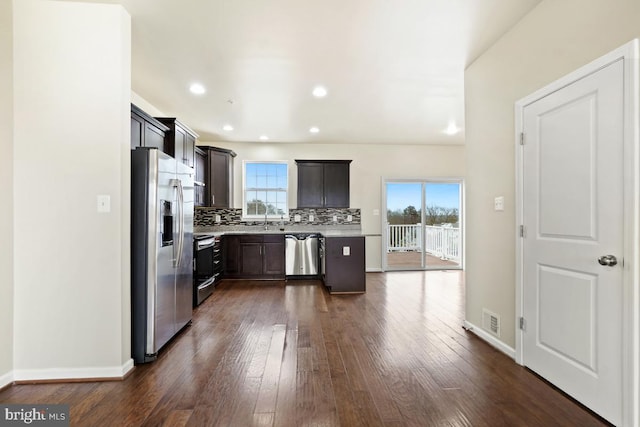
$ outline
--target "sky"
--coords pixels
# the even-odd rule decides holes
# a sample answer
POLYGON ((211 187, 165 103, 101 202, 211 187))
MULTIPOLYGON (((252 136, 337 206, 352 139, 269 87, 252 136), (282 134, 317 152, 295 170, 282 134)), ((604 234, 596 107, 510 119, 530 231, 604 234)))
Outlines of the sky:
MULTIPOLYGON (((418 211, 421 207, 421 183, 387 183, 386 191, 387 193, 387 209, 394 210, 403 209, 410 205, 414 206, 418 211)), ((432 206, 430 205, 452 208, 459 208, 459 200, 460 184, 456 183, 426 183, 426 206, 432 206)))

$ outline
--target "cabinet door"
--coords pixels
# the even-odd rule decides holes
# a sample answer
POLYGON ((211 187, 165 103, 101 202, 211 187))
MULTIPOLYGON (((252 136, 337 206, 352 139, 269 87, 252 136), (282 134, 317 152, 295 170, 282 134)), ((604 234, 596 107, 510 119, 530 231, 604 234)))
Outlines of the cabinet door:
POLYGON ((207 154, 202 150, 197 150, 195 153, 195 163, 194 196, 195 206, 205 206, 206 200, 206 190, 207 188, 205 184, 206 176, 206 170, 207 154))
POLYGON ((298 208, 315 208, 324 206, 324 166, 320 163, 298 163, 297 167, 298 177, 298 189, 297 193, 298 199, 297 204, 298 208))
POLYGON ((264 236, 263 265, 264 269, 263 270, 264 275, 275 276, 285 276, 285 244, 284 235, 278 235, 270 236, 268 235, 264 236))
POLYGON ((328 163, 324 165, 324 197, 325 207, 330 208, 348 208, 350 203, 349 196, 349 163, 328 163))
POLYGON ((174 151, 173 156, 178 162, 185 163, 185 150, 186 136, 187 136, 186 132, 179 127, 175 125, 174 144, 174 151))
POLYGON ((184 163, 190 167, 195 168, 195 146, 196 140, 194 136, 188 133, 185 135, 184 152, 184 163))
POLYGON ((166 152, 164 144, 165 140, 165 133, 151 123, 145 122, 144 145, 146 147, 154 147, 161 151, 166 152))
POLYGON ((240 240, 239 236, 223 236, 222 240, 223 244, 223 254, 224 274, 231 276, 238 275, 240 271, 240 240))
POLYGON ((144 138, 145 120, 136 114, 131 113, 131 148, 134 149, 137 147, 143 147, 144 143, 143 136, 144 138))
POLYGON ((240 274, 243 276, 261 276, 263 271, 263 266, 262 251, 263 253, 262 243, 249 243, 243 242, 240 244, 241 258, 241 265, 240 274))
POLYGON ((229 154, 220 152, 211 149, 208 154, 209 168, 207 199, 207 205, 213 207, 222 207, 226 208, 230 207, 230 158, 229 154))

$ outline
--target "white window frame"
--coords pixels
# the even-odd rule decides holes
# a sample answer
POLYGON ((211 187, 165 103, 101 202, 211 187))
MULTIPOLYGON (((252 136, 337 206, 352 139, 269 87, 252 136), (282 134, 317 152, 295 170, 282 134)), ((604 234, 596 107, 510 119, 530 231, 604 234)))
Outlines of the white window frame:
POLYGON ((247 164, 282 164, 286 166, 287 170, 287 186, 284 188, 277 188, 278 191, 285 191, 286 195, 285 198, 286 202, 284 212, 283 214, 275 214, 267 215, 265 219, 274 220, 288 219, 289 215, 289 162, 284 160, 260 161, 262 160, 243 160, 242 179, 242 219, 249 221, 264 220, 266 215, 249 215, 247 212, 247 202, 246 198, 247 192, 247 183, 246 170, 247 164))

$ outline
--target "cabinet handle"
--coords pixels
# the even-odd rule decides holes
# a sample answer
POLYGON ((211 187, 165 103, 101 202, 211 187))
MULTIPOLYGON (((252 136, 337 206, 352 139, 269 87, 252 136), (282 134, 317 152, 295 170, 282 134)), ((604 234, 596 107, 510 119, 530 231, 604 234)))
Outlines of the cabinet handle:
POLYGON ((214 205, 215 203, 215 196, 212 192, 211 197, 211 205, 214 205))

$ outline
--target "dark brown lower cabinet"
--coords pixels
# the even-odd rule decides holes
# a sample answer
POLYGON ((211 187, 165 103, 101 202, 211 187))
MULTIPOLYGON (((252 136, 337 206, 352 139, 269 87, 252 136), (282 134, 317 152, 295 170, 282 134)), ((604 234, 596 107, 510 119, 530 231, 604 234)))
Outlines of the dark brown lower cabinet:
POLYGON ((285 273, 285 246, 284 235, 280 234, 269 235, 250 234, 246 235, 223 235, 224 276, 228 278, 257 279, 284 279, 285 273))
POLYGON ((263 248, 263 275, 272 277, 283 278, 285 274, 285 240, 284 235, 280 234, 281 235, 264 235, 263 248))
POLYGON ((325 266, 324 283, 331 293, 358 293, 365 292, 366 288, 365 257, 365 240, 364 236, 356 236, 352 237, 325 237, 325 266))

